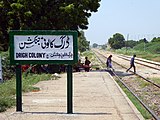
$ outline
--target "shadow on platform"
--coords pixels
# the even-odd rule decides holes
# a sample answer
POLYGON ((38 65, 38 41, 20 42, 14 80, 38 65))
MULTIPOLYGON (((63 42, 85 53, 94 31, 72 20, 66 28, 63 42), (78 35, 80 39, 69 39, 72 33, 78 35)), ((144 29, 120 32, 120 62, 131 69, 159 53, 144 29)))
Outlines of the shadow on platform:
MULTIPOLYGON (((130 73, 119 71, 114 71, 118 76, 122 77, 134 75, 134 73, 130 73)), ((98 70, 92 70, 88 72, 107 72, 113 76, 114 76, 114 74, 111 70, 105 69, 102 69, 98 70)))
POLYGON ((93 115, 112 115, 112 113, 104 113, 98 112, 100 113, 96 112, 98 113, 95 112, 95 113, 86 112, 82 113, 84 112, 80 113, 77 112, 73 113, 59 112, 22 112, 22 114, 31 114, 44 115, 50 115, 54 114, 61 115, 90 115, 88 116, 93 115))

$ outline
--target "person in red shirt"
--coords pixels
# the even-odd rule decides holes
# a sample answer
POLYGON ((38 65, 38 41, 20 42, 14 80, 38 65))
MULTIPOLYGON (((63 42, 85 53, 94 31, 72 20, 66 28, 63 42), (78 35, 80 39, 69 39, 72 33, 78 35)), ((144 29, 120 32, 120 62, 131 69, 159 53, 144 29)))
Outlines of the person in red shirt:
POLYGON ((22 65, 22 72, 25 72, 30 66, 31 65, 22 65))
POLYGON ((90 68, 90 63, 91 63, 88 59, 88 57, 85 57, 85 71, 88 72, 89 72, 90 68))

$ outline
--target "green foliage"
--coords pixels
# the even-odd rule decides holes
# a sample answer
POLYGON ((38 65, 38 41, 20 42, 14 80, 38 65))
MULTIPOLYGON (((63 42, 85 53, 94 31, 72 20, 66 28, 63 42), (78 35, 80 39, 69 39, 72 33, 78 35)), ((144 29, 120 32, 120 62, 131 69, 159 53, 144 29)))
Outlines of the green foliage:
POLYGON ((32 12, 30 11, 28 11, 24 13, 25 17, 31 17, 32 16, 32 12))
POLYGON ((97 42, 96 44, 95 42, 93 45, 93 48, 97 48, 98 46, 97 42))
POLYGON ((22 81, 23 79, 22 86, 23 86, 22 89, 23 92, 27 92, 31 91, 35 89, 36 89, 38 88, 31 86, 39 82, 40 81, 45 80, 49 80, 49 79, 51 76, 51 74, 43 74, 39 75, 35 74, 28 74, 27 76, 25 75, 22 76, 22 81))
POLYGON ((105 44, 100 47, 105 50, 107 47, 107 45, 105 44))
MULTIPOLYGON (((116 50, 116 52, 120 54, 124 54, 132 56, 134 54, 138 55, 136 56, 142 58, 149 60, 160 62, 160 54, 152 53, 148 51, 144 51, 143 46, 142 48, 143 44, 140 45, 138 45, 135 47, 139 46, 140 47, 139 50, 135 49, 136 48, 132 49, 128 49, 124 48, 116 50)), ((154 51, 154 48, 153 49, 154 51)))
POLYGON ((0 96, 0 112, 2 112, 6 111, 6 109, 11 107, 16 104, 15 103, 14 97, 11 97, 7 96, 9 97, 4 97, 0 96))
POLYGON ((132 48, 137 45, 137 42, 133 40, 127 40, 129 41, 125 41, 125 44, 127 48, 130 47, 128 48, 132 48))
POLYGON ((0 3, 0 24, 1 22, 0 29, 0 50, 7 51, 8 49, 9 41, 9 37, 8 32, 11 30, 72 30, 87 29, 88 27, 88 19, 91 15, 92 12, 97 12, 99 7, 100 7, 100 3, 99 5, 100 0, 71 0, 67 1, 61 0, 62 1, 52 0, 14 0, 10 1, 6 0, 1 0, 0 3))
POLYGON ((160 54, 160 42, 155 42, 153 43, 148 43, 147 46, 147 51, 151 51, 149 52, 156 54, 160 54))
POLYGON ((90 51, 86 51, 82 53, 82 56, 88 57, 89 60, 93 55, 94 54, 90 51))
POLYGON ((11 79, 15 74, 15 67, 10 65, 10 62, 9 51, 5 52, 0 52, 0 55, 2 59, 2 72, 3 72, 2 76, 4 81, 11 79))
POLYGON ((0 99, 0 112, 2 112, 6 110, 6 109, 11 107, 11 106, 15 105, 15 100, 14 96, 16 92, 15 88, 16 90, 15 82, 15 78, 9 81, 7 81, 2 84, 0 84, 0 96, 1 94, 0 99))
POLYGON ((138 44, 134 47, 134 50, 144 51, 144 43, 142 42, 138 44))
POLYGON ((10 5, 13 10, 17 11, 22 10, 22 9, 24 6, 22 4, 18 3, 13 3, 10 5))
POLYGON ((137 56, 137 51, 134 50, 129 48, 126 49, 126 47, 122 47, 124 48, 118 49, 114 52, 121 54, 125 54, 130 55, 136 54, 137 56))
POLYGON ((117 33, 113 35, 113 37, 108 40, 109 45, 110 43, 111 48, 115 49, 119 49, 125 46, 125 41, 124 36, 119 33, 117 33))
POLYGON ((144 51, 156 54, 159 54, 160 52, 160 42, 150 42, 148 43, 141 43, 134 47, 135 50, 144 51))
POLYGON ((160 78, 155 77, 151 79, 155 82, 155 83, 160 84, 160 78))
POLYGON ((151 41, 152 42, 160 42, 160 37, 156 37, 158 38, 154 37, 151 41))
POLYGON ((64 7, 60 7, 60 10, 64 10, 65 12, 70 13, 74 10, 74 4, 69 4, 69 5, 64 7))
POLYGON ((146 38, 142 39, 141 38, 138 42, 137 40, 137 44, 145 43, 149 43, 148 42, 146 39, 146 38))
MULTIPOLYGON (((4 82, 5 83, 0 84, 0 111, 1 112, 5 111, 6 109, 11 107, 15 105, 15 101, 16 87, 16 81, 14 76, 12 79, 4 82)), ((28 74, 27 76, 23 74, 22 77, 22 91, 25 92, 31 91, 34 90, 39 90, 39 88, 31 86, 33 85, 40 81, 45 80, 49 80, 51 76, 51 74, 40 74, 42 75, 36 74, 28 74)))
POLYGON ((81 34, 79 37, 78 42, 78 50, 81 52, 85 52, 83 51, 89 50, 89 48, 90 42, 86 40, 85 36, 83 31, 80 31, 80 35, 81 34))

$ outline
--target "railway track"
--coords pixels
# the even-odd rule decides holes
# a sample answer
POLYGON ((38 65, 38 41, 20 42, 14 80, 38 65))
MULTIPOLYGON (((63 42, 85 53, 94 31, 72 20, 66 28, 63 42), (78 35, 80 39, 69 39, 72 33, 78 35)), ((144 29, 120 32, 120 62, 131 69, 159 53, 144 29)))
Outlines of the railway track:
MULTIPOLYGON (((153 110, 148 107, 148 105, 143 102, 143 99, 142 101, 134 90, 135 89, 131 88, 130 89, 131 85, 127 85, 127 83, 125 83, 125 82, 120 76, 119 78, 119 74, 118 76, 115 70, 115 72, 113 71, 112 70, 112 75, 113 73, 115 77, 116 76, 123 85, 126 86, 126 87, 139 101, 151 114, 155 120, 160 120, 159 115, 160 117, 160 108, 159 109, 157 108, 159 110, 153 110)), ((144 80, 152 85, 151 87, 153 87, 153 86, 160 91, 160 85, 156 83, 153 82, 153 81, 146 78, 141 75, 136 73, 137 74, 131 74, 135 76, 135 75, 139 77, 143 80, 144 80)), ((100 60, 102 64, 105 64, 106 59, 107 59, 106 55, 102 54, 102 53, 97 51, 93 51, 99 60, 99 62, 100 60)), ((147 65, 147 66, 144 64, 144 66, 148 67, 152 68, 153 69, 158 70, 158 69, 153 67, 153 65, 154 65, 158 66, 156 62, 156 64, 148 62, 148 64, 152 64, 151 65, 147 65)), ((112 66, 117 66, 117 65, 121 67, 126 70, 128 68, 124 66, 119 63, 118 63, 114 61, 114 65, 112 66)), ((124 61, 125 59, 130 60, 130 58, 126 58, 123 56, 124 61)), ((142 60, 139 61, 141 61, 140 65, 143 65, 142 60)), ((123 57, 121 56, 117 56, 121 58, 123 57)), ((144 59, 143 62, 145 62, 144 59)), ((137 64, 139 64, 138 61, 137 64)), ((158 106, 160 107, 160 105, 158 106)), ((117 70, 117 67, 116 68, 117 70)))
MULTIPOLYGON (((160 71, 160 63, 146 60, 138 58, 137 57, 135 63, 148 67, 153 69, 158 70, 160 71)), ((117 55, 118 57, 128 61, 130 61, 130 57, 129 56, 121 55, 117 55)))
MULTIPOLYGON (((158 63, 148 62, 146 62, 152 65, 147 65, 145 64, 145 60, 136 59, 136 61, 143 61, 143 63, 137 62, 136 63, 141 65, 144 66, 148 67, 149 68, 155 69, 159 71, 160 71, 160 69, 156 67, 151 66, 154 65, 158 65, 159 68, 159 64, 158 63)), ((144 80, 150 83, 159 88, 160 88, 160 85, 154 82, 153 81, 153 80, 147 78, 140 74, 136 73, 135 75, 139 76, 140 77, 144 80)), ((100 55, 105 58, 103 61, 104 64, 107 58, 107 56, 99 52, 94 50, 94 52, 99 54, 100 55)), ((125 58, 123 55, 123 58, 122 57, 122 55, 116 55, 119 57, 126 60, 129 61, 130 61, 130 57, 125 58)), ((128 68, 124 66, 113 60, 113 62, 122 67, 126 69, 128 68)), ((130 70, 132 73, 134 72, 130 70)))

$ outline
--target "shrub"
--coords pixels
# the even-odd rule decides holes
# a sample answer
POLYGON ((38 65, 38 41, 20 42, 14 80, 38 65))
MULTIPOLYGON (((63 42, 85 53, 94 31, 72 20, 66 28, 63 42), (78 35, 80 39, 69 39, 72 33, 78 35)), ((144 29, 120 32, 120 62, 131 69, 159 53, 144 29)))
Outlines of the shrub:
POLYGON ((0 52, 0 55, 2 59, 2 72, 3 72, 2 76, 4 81, 11 79, 15 74, 15 66, 11 66, 10 63, 9 51, 5 52, 0 52))

